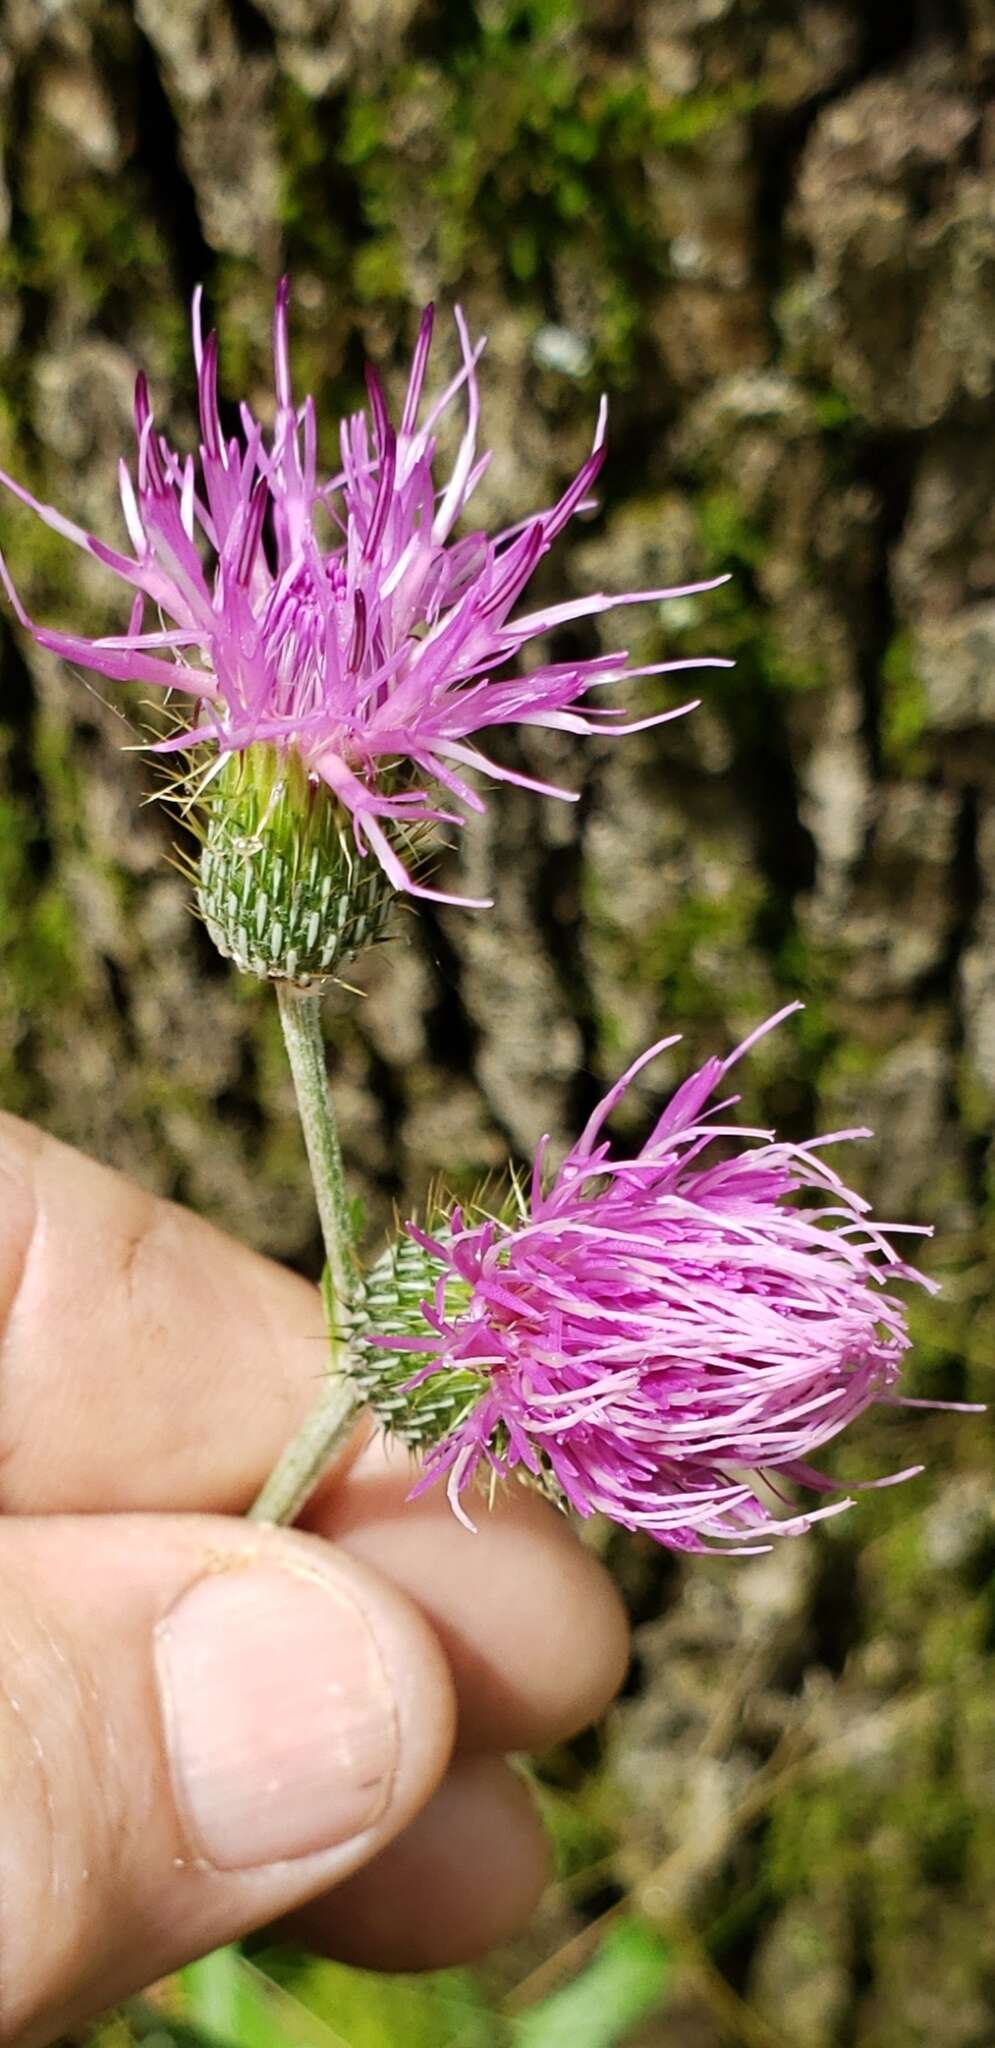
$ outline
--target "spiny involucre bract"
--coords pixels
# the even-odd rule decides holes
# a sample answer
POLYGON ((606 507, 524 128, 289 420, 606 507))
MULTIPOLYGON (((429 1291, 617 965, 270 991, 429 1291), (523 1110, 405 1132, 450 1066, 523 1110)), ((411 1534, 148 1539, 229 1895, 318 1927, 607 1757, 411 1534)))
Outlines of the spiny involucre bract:
POLYGON ((384 1421, 404 1434, 404 1386, 413 1417, 429 1417, 424 1485, 446 1473, 454 1507, 481 1468, 527 1474, 584 1517, 598 1511, 677 1550, 697 1550, 797 1532, 852 1503, 838 1499, 804 1513, 777 1514, 772 1496, 785 1483, 828 1495, 833 1485, 810 1461, 816 1452, 876 1401, 892 1401, 909 1335, 896 1283, 933 1284, 897 1257, 889 1236, 823 1157, 824 1147, 868 1134, 853 1129, 799 1145, 728 1121, 736 1095, 712 1102, 734 1063, 762 1033, 757 1031, 730 1058, 709 1060, 680 1086, 638 1153, 619 1154, 602 1129, 634 1075, 676 1039, 653 1046, 616 1082, 556 1171, 547 1172, 544 1140, 516 1217, 466 1217, 458 1208, 434 1235, 409 1225, 403 1314, 389 1326, 390 1273, 378 1275, 378 1324, 360 1348, 363 1387, 376 1409, 378 1373, 385 1384, 384 1421), (415 1247, 422 1255, 421 1327, 413 1313, 415 1247))

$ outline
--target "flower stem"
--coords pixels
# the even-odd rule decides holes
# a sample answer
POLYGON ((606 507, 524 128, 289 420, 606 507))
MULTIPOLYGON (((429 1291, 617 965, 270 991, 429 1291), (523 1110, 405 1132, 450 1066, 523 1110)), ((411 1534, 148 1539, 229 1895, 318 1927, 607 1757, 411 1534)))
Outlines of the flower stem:
POLYGON ((351 1434, 360 1406, 356 1393, 340 1367, 333 1363, 322 1383, 320 1395, 298 1434, 288 1443, 248 1513, 249 1520, 290 1526, 307 1503, 335 1451, 351 1434))
POLYGON ((328 1084, 324 1043, 320 1018, 320 997, 315 990, 299 987, 288 981, 277 981, 276 988, 284 1039, 295 1087, 299 1115, 309 1162, 334 1300, 348 1307, 359 1276, 340 1145, 328 1084))
POLYGON ((325 1294, 329 1309, 330 1366, 311 1414, 284 1452, 249 1512, 249 1519, 284 1524, 292 1522, 306 1503, 335 1449, 349 1434, 360 1402, 342 1366, 347 1345, 335 1307, 348 1308, 359 1278, 340 1146, 328 1084, 318 993, 280 980, 277 991, 283 1033, 293 1079, 324 1244, 330 1284, 325 1294))

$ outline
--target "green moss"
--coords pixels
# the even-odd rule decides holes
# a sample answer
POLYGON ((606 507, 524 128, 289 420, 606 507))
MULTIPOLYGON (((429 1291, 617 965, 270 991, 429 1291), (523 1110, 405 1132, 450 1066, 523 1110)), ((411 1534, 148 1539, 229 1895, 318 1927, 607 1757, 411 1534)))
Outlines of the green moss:
POLYGON ((765 1867, 772 1890, 783 1898, 809 1893, 831 1873, 839 1879, 850 1873, 862 1853, 859 1794, 840 1774, 834 1774, 781 1796, 774 1810, 765 1845, 765 1867))
MULTIPOLYGON (((741 1002, 748 1003, 753 931, 763 891, 758 877, 750 875, 722 895, 689 890, 636 937, 627 931, 618 967, 620 997, 629 988, 653 988, 662 1018, 676 1018, 683 1027, 724 1019, 728 1009, 728 975, 731 963, 736 961, 741 1002)), ((585 900, 585 913, 595 922, 610 923, 610 908, 602 897, 600 907, 589 890, 585 900)), ((757 1000, 762 1006, 763 994, 758 987, 757 1000)))
POLYGON ((5 1108, 30 1115, 37 1105, 37 1081, 25 1064, 21 1044, 32 1031, 42 1030, 49 1043, 56 1042, 64 1030, 82 974, 76 919, 58 879, 37 880, 34 857, 38 847, 38 825, 27 804, 7 793, 0 793, 0 1094, 5 1108))
POLYGON ((915 666, 912 633, 903 628, 896 632, 885 654, 881 674, 881 745, 884 762, 893 772, 910 775, 923 774, 928 764, 928 757, 923 743, 928 729, 928 702, 924 686, 915 666))
POLYGON ((153 283, 162 302, 172 298, 166 251, 151 208, 139 204, 132 181, 113 172, 101 173, 82 163, 78 151, 63 131, 41 119, 29 127, 22 171, 28 219, 18 247, 18 281, 36 291, 53 291, 71 279, 82 316, 89 319, 106 318, 116 307, 125 307, 139 277, 153 283))
POLYGON ((731 581, 709 596, 706 639, 709 651, 733 656, 737 662, 737 671, 709 679, 711 697, 749 696, 763 716, 763 695, 768 691, 781 695, 825 688, 830 678, 826 666, 813 657, 803 661, 766 599, 757 592, 757 575, 771 555, 772 538, 745 507, 734 485, 725 481, 698 489, 692 502, 703 560, 730 573, 731 581))
MULTIPOLYGON (((78 553, 71 543, 45 525, 38 517, 7 494, 0 505, 0 536, 13 581, 28 609, 41 617, 46 624, 72 626, 74 632, 108 631, 108 610, 95 601, 88 587, 82 584, 77 572, 78 553)), ((36 464, 15 447, 3 450, 4 467, 9 463, 17 478, 44 498, 50 494, 36 464)), ((107 584, 109 601, 121 603, 120 588, 108 573, 107 584)))
POLYGON ((40 891, 33 877, 32 855, 38 844, 37 826, 26 803, 8 794, 0 794, 0 929, 5 966, 27 997, 47 992, 70 965, 69 922, 62 899, 50 890, 40 891), (35 903, 30 932, 26 927, 24 908, 26 897, 35 903))
POLYGON ((830 387, 812 395, 811 404, 813 423, 824 433, 837 433, 849 428, 859 417, 849 396, 837 388, 830 387))
POLYGON ((694 504, 703 551, 707 559, 732 567, 737 564, 755 570, 763 561, 768 551, 768 543, 760 528, 745 512, 740 498, 733 485, 725 483, 699 493, 694 504))
POLYGON ((669 261, 647 182, 646 160, 669 151, 690 152, 759 104, 755 87, 736 83, 719 92, 670 99, 658 92, 635 62, 591 63, 577 10, 550 0, 548 5, 499 7, 467 22, 467 33, 448 47, 444 61, 399 60, 370 93, 351 93, 336 123, 285 80, 278 87, 277 122, 284 173, 282 213, 293 260, 347 282, 359 303, 403 301, 409 293, 408 246, 416 244, 421 276, 427 259, 443 290, 486 268, 512 298, 554 303, 563 266, 584 277, 592 344, 592 377, 611 371, 616 387, 632 374, 647 280, 665 280, 669 261))
POLYGON ((336 197, 342 190, 342 166, 354 171, 384 141, 383 110, 379 103, 354 99, 348 109, 344 133, 337 134, 320 109, 293 81, 281 76, 275 97, 274 115, 281 167, 280 217, 297 265, 307 262, 326 277, 339 283, 351 268, 351 251, 336 197))
POLYGON ((387 300, 404 297, 405 284, 403 248, 399 238, 386 236, 371 242, 357 252, 354 264, 354 277, 357 296, 362 302, 380 304, 387 300))

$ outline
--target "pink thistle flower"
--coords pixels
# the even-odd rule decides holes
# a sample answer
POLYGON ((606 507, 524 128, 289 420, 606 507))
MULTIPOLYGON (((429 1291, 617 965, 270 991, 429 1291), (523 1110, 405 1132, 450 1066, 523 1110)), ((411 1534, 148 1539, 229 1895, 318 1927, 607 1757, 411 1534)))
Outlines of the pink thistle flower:
POLYGON ((834 1490, 811 1457, 873 1403, 892 1402, 909 1333, 894 1283, 934 1284, 898 1258, 886 1231, 820 1155, 829 1145, 868 1134, 854 1129, 797 1146, 727 1121, 737 1095, 712 1102, 738 1058, 800 1004, 792 1004, 754 1032, 730 1058, 709 1060, 680 1086, 636 1156, 617 1155, 602 1134, 606 1120, 637 1073, 677 1038, 650 1047, 610 1090, 555 1173, 547 1175, 543 1140, 517 1221, 467 1221, 458 1209, 438 1237, 407 1227, 437 1281, 433 1299, 421 1302, 423 1335, 369 1336, 372 1351, 430 1356, 407 1382, 413 1396, 443 1409, 446 1374, 456 1390, 447 1428, 429 1450, 418 1490, 445 1474, 454 1508, 480 1468, 528 1474, 584 1517, 596 1512, 685 1552, 797 1532, 853 1504, 846 1498, 783 1519, 770 1511, 784 1481, 825 1495, 834 1490))
POLYGON ((588 499, 604 458, 605 406, 602 401, 592 452, 555 504, 490 539, 481 530, 452 538, 491 459, 477 452, 479 354, 457 309, 461 367, 424 413, 422 396, 432 332, 432 308, 422 318, 399 422, 393 425, 378 377, 368 370, 369 407, 340 424, 341 469, 332 477, 318 477, 315 401, 292 396, 288 348, 286 279, 277 292, 274 328, 276 416, 269 441, 247 406, 241 408, 241 435, 226 437, 217 408, 217 336, 202 338, 198 292, 192 320, 201 430, 199 457, 179 455, 155 426, 145 376, 136 383, 137 476, 119 464, 120 498, 133 555, 106 545, 0 471, 0 481, 56 531, 116 573, 136 594, 126 632, 94 639, 50 629, 28 618, 0 557, 0 572, 18 616, 40 645, 103 676, 185 693, 195 707, 187 727, 157 745, 164 753, 211 742, 220 762, 260 743, 300 756, 312 786, 325 786, 349 816, 358 853, 372 852, 394 888, 445 901, 462 901, 413 881, 390 838, 390 825, 459 818, 438 807, 440 790, 471 811, 485 808, 464 775, 473 770, 547 794, 571 795, 485 759, 472 739, 485 728, 518 723, 580 733, 627 733, 679 716, 675 710, 627 723, 623 710, 590 707, 587 694, 598 684, 726 662, 697 659, 630 667, 623 652, 505 672, 535 637, 614 607, 708 590, 724 578, 676 589, 591 595, 511 617, 541 558, 588 499), (439 489, 433 478, 437 428, 461 393, 467 418, 448 481, 439 489), (146 604, 161 621, 144 630, 146 604))

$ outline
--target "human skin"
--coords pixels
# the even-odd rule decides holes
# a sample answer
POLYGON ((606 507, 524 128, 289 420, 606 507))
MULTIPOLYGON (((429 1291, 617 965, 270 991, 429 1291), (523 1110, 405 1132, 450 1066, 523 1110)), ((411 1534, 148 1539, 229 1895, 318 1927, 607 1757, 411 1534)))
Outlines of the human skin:
POLYGON ((565 1738, 599 1714, 618 1686, 627 1656, 624 1617, 607 1575, 555 1511, 517 1487, 478 1514, 476 1536, 456 1522, 441 1491, 407 1502, 412 1467, 359 1431, 297 1531, 270 1530, 239 1520, 312 1400, 324 1357, 320 1301, 309 1284, 15 1119, 0 1116, 0 2043, 33 2048, 203 1951, 276 1920, 313 1948, 376 1968, 428 1968, 475 1957, 526 1923, 547 1876, 545 1844, 526 1787, 505 1757, 565 1738))

